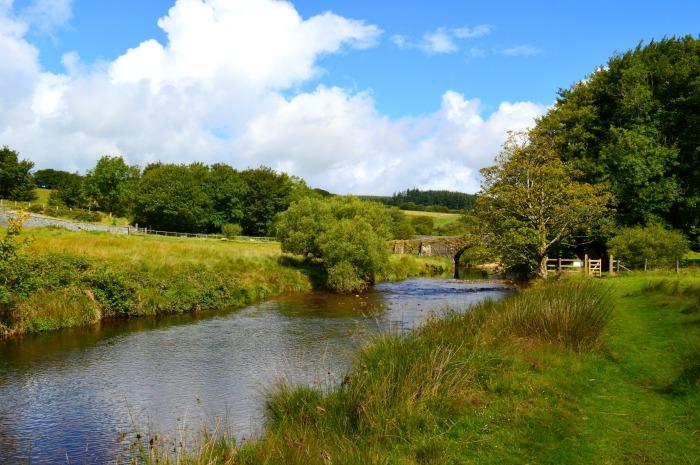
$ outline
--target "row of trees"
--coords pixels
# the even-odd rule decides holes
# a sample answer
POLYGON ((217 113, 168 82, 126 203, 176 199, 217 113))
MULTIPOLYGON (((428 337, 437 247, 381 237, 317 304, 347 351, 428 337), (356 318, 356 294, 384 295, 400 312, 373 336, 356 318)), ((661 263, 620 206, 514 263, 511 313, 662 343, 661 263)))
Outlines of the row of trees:
POLYGON ((19 159, 18 153, 4 146, 0 151, 0 197, 14 200, 31 201, 36 198, 35 187, 53 189, 50 199, 51 204, 90 210, 97 210, 118 216, 125 216, 141 226, 159 230, 189 232, 219 232, 227 225, 238 225, 237 230, 246 235, 265 235, 273 233, 271 228, 275 215, 285 210, 294 201, 306 196, 325 196, 324 192, 311 189, 301 179, 264 167, 239 171, 225 164, 206 165, 199 163, 184 165, 157 163, 146 166, 143 170, 129 165, 119 156, 103 156, 85 175, 50 169, 39 170, 32 175, 33 162, 19 159))
POLYGON ((470 210, 474 206, 475 195, 445 190, 431 190, 407 189, 407 190, 396 193, 389 197, 371 196, 364 197, 369 200, 375 200, 390 206, 395 206, 405 210, 432 211, 441 212, 470 210))

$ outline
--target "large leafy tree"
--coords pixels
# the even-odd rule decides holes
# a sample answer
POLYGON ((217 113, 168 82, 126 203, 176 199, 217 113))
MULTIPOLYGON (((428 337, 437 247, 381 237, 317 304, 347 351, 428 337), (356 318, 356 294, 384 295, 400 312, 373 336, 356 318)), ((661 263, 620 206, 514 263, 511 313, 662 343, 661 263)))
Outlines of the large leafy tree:
POLYGON ((86 199, 93 205, 103 211, 122 215, 128 213, 132 192, 140 173, 138 167, 127 165, 122 156, 103 156, 98 161, 95 167, 87 173, 83 185, 86 199))
POLYGON ((34 179, 37 186, 48 189, 55 189, 69 178, 76 175, 72 173, 60 170, 50 169, 43 169, 35 172, 34 175, 34 179))
POLYGON ((582 180, 594 183, 607 183, 618 200, 618 219, 624 225, 662 223, 680 230, 690 237, 696 247, 700 246, 700 129, 700 39, 688 36, 655 41, 615 56, 586 79, 561 92, 555 106, 538 123, 534 131, 540 136, 548 138, 565 161, 580 169, 582 180))
POLYGON ((477 201, 477 211, 487 230, 494 234, 494 246, 507 266, 524 265, 540 277, 547 277, 546 261, 549 252, 563 240, 576 231, 585 230, 606 213, 611 197, 600 184, 595 185, 575 180, 580 173, 565 164, 547 140, 527 137, 523 135, 512 135, 507 141, 497 158, 497 165, 480 170, 483 177, 482 190, 477 201))
POLYGON ((223 164, 215 164, 209 168, 209 173, 205 181, 204 190, 211 200, 213 209, 210 220, 214 229, 219 230, 226 224, 240 224, 244 217, 244 200, 248 194, 248 188, 240 173, 230 166, 223 164))
POLYGON ((286 210, 292 201, 295 184, 293 178, 284 173, 279 173, 267 167, 261 167, 256 169, 245 170, 241 174, 246 187, 246 195, 243 200, 244 215, 241 221, 241 225, 245 234, 262 236, 271 233, 271 228, 275 215, 286 210))
POLYGON ((0 198, 22 201, 30 201, 35 199, 36 195, 34 192, 35 184, 31 173, 34 163, 27 160, 20 160, 17 152, 5 146, 0 149, 0 198))
POLYGON ((205 187, 209 172, 206 166, 199 164, 185 165, 157 164, 146 167, 137 187, 133 209, 134 221, 140 225, 158 230, 184 232, 199 232, 206 231, 210 228, 213 209, 213 201, 207 194, 205 187))

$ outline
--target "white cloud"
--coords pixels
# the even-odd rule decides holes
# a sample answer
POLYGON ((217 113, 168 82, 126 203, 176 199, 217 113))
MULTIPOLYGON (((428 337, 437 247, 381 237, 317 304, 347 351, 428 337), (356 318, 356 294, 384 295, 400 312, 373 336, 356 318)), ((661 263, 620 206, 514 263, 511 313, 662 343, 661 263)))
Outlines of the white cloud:
POLYGON ((466 27, 458 28, 453 30, 454 35, 459 38, 476 38, 485 36, 491 33, 492 29, 492 26, 485 24, 481 24, 483 25, 478 25, 473 28, 466 27))
POLYGON ((168 35, 165 43, 147 40, 106 65, 86 66, 74 52, 63 56, 66 73, 56 74, 41 70, 37 50, 26 41, 27 23, 13 16, 7 0, 0 0, 0 88, 12 90, 0 93, 0 145, 8 144, 41 166, 84 171, 102 154, 123 154, 130 163, 145 164, 152 161, 179 162, 225 162, 241 168, 266 164, 306 178, 311 184, 337 192, 387 193, 413 186, 446 188, 473 191, 478 187, 477 169, 491 162, 508 130, 527 128, 544 110, 543 106, 527 102, 504 103, 487 117, 478 100, 468 100, 458 93, 446 91, 438 110, 426 116, 392 119, 378 112, 370 92, 351 92, 340 88, 319 86, 312 92, 293 91, 319 74, 318 61, 323 55, 373 45, 381 32, 378 27, 327 13, 303 20, 290 3, 271 0, 178 0, 159 24, 168 35))
POLYGON ((66 25, 72 17, 72 0, 34 0, 19 13, 21 17, 41 32, 50 34, 57 28, 66 25))
POLYGON ((413 40, 406 36, 402 35, 393 35, 390 40, 400 49, 418 49, 428 54, 446 54, 458 52, 460 48, 458 43, 460 40, 478 38, 490 34, 492 26, 483 24, 473 27, 450 28, 440 27, 434 31, 425 33, 420 40, 413 40))
POLYGON ((513 47, 507 48, 499 51, 500 54, 508 56, 516 56, 527 57, 541 54, 544 52, 540 49, 529 45, 519 45, 513 47))

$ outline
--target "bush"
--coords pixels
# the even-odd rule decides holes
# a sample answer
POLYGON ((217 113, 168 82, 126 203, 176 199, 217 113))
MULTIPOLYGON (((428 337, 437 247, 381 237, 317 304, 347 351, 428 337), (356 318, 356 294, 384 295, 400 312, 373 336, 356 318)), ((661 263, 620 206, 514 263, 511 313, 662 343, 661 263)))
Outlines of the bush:
POLYGON ((629 268, 643 268, 646 262, 648 266, 668 266, 674 264, 677 260, 681 260, 688 250, 688 240, 679 232, 665 229, 659 226, 646 226, 646 227, 623 228, 620 233, 608 242, 609 253, 622 260, 629 268))
POLYGON ((421 235, 432 235, 434 227, 434 222, 432 218, 427 216, 416 216, 411 219, 411 224, 415 230, 416 234, 421 235))
POLYGON ((358 277, 358 272, 348 261, 341 261, 341 262, 331 267, 328 271, 327 285, 334 291, 344 294, 348 294, 362 291, 367 287, 367 283, 358 277))
POLYGON ((239 224, 234 224, 228 223, 230 224, 224 224, 221 228, 221 232, 225 237, 230 238, 241 236, 242 232, 242 228, 239 224))
POLYGON ((103 217, 99 212, 90 211, 86 211, 75 211, 69 216, 73 219, 77 221, 90 222, 100 222, 103 217))

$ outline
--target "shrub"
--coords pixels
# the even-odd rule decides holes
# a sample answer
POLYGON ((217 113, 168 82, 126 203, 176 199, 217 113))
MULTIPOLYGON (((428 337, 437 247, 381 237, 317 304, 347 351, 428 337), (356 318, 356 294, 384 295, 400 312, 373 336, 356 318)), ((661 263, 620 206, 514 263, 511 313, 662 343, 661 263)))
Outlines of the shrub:
POLYGON ((91 222, 100 222, 102 219, 102 215, 98 212, 90 211, 86 211, 74 211, 71 216, 74 220, 78 221, 91 222))
POLYGON ((677 260, 681 260, 688 250, 688 240, 679 232, 665 229, 659 226, 646 226, 646 227, 623 228, 620 233, 608 242, 609 252, 625 262, 627 267, 641 268, 646 263, 651 266, 667 266, 673 264, 677 260))
POLYGON ((411 219, 411 223, 417 235, 429 235, 433 233, 434 226, 434 222, 432 218, 427 216, 416 216, 411 219))
POLYGON ((344 294, 348 294, 362 291, 367 287, 367 283, 358 277, 358 272, 348 261, 342 261, 341 262, 331 267, 328 271, 327 285, 334 291, 344 294))
POLYGON ((241 225, 228 223, 229 224, 224 224, 221 228, 221 232, 225 237, 230 238, 241 236, 242 232, 242 228, 241 225))

